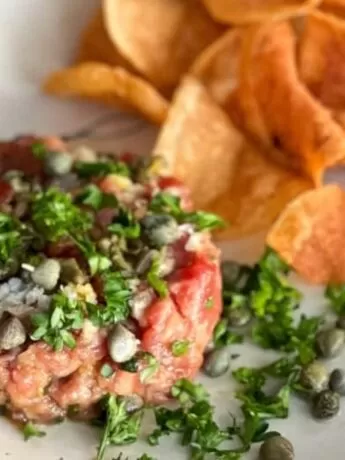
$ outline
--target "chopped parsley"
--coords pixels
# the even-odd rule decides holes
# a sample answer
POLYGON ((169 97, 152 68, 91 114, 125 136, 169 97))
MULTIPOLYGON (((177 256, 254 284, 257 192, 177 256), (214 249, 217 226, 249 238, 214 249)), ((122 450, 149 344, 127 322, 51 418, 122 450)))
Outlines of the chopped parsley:
POLYGON ((56 351, 61 351, 65 345, 72 349, 77 345, 74 337, 73 332, 81 329, 83 325, 85 317, 85 313, 83 304, 76 300, 71 299, 61 292, 53 296, 48 312, 35 313, 31 318, 32 324, 36 327, 31 335, 31 339, 35 341, 43 340, 47 343, 56 351))
POLYGON ((102 274, 103 288, 103 293, 105 301, 105 306, 89 305, 89 316, 91 321, 96 325, 102 327, 117 323, 124 320, 129 316, 130 312, 129 300, 131 295, 131 290, 129 289, 127 280, 124 278, 120 272, 106 272, 102 274))
POLYGON ((140 379, 141 383, 146 383, 156 374, 159 369, 159 363, 157 359, 151 353, 147 352, 142 352, 141 355, 140 355, 143 361, 143 368, 140 372, 140 379))
POLYGON ((55 242, 64 237, 71 236, 78 234, 83 234, 91 228, 92 222, 90 215, 74 205, 71 196, 55 188, 49 188, 48 190, 39 193, 34 197, 32 205, 32 221, 36 230, 48 241, 55 242))
POLYGON ((86 162, 77 161, 74 165, 74 169, 78 176, 84 179, 89 179, 93 177, 103 177, 111 174, 115 174, 127 177, 131 176, 130 175, 130 170, 128 166, 124 162, 120 161, 112 161, 86 162))
POLYGON ((42 160, 48 154, 48 150, 44 143, 40 141, 35 141, 31 146, 31 150, 34 156, 39 159, 42 160))
POLYGON ((103 401, 103 416, 97 423, 103 427, 103 432, 100 444, 98 448, 96 460, 103 460, 106 448, 111 445, 126 445, 134 443, 137 439, 141 425, 142 415, 142 411, 137 411, 130 414, 126 412, 126 402, 113 395, 107 395, 103 401))
POLYGON ((216 347, 219 348, 233 344, 238 344, 243 342, 243 335, 234 332, 228 329, 228 325, 227 320, 223 318, 217 324, 214 330, 213 337, 213 341, 216 347))
POLYGON ((209 297, 206 301, 205 304, 205 308, 209 309, 213 308, 214 304, 214 299, 213 297, 209 297))
POLYGON ((166 281, 162 279, 159 275, 161 261, 159 255, 157 255, 157 256, 153 258, 150 269, 149 270, 147 274, 147 281, 152 288, 156 291, 159 296, 163 298, 167 296, 168 294, 168 289, 166 281))
POLYGON ((118 215, 116 217, 114 222, 108 226, 108 231, 113 234, 130 239, 136 239, 140 237, 141 228, 139 222, 135 218, 131 211, 127 210, 122 207, 120 207, 118 211, 118 215))
POLYGON ((341 315, 345 314, 345 284, 341 284, 337 285, 331 285, 327 286, 325 293, 325 297, 329 300, 331 306, 335 313, 339 315, 341 315))
POLYGON ((100 370, 100 372, 101 376, 105 378, 109 378, 113 375, 115 371, 113 369, 109 364, 105 363, 106 364, 103 364, 100 370))
POLYGON ((13 256, 14 251, 18 250, 22 246, 21 239, 21 231, 22 225, 18 222, 11 216, 4 213, 0 213, 0 264, 6 264, 9 258, 13 256))
POLYGON ((22 431, 23 429, 24 440, 26 441, 33 437, 43 437, 47 434, 45 432, 38 429, 32 422, 29 422, 24 425, 22 431))
POLYGON ((224 227, 224 221, 218 216, 214 214, 202 211, 190 212, 185 212, 181 207, 181 199, 178 197, 165 192, 158 192, 152 199, 149 206, 150 211, 158 214, 163 213, 169 214, 175 218, 180 223, 189 223, 193 225, 197 231, 213 230, 217 228, 224 227))
POLYGON ((177 340, 173 342, 171 346, 171 349, 173 356, 178 357, 185 356, 183 355, 187 354, 190 347, 190 341, 188 340, 177 340))
POLYGON ((101 209, 108 208, 117 208, 118 204, 117 199, 114 194, 104 193, 98 186, 94 184, 90 184, 85 187, 79 195, 75 198, 76 203, 85 205, 90 207, 97 211, 101 209))

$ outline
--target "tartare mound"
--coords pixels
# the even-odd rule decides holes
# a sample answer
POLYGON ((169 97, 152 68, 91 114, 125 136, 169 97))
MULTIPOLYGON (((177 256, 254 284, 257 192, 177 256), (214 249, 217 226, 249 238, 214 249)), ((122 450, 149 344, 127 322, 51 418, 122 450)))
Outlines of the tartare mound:
POLYGON ((193 210, 188 192, 180 182, 170 177, 161 177, 154 173, 155 167, 148 161, 129 154, 118 157, 97 153, 84 146, 72 151, 58 138, 37 138, 27 136, 0 145, 0 327, 0 402, 15 421, 26 422, 31 420, 43 423, 54 422, 68 416, 87 418, 97 414, 97 403, 107 394, 139 397, 148 402, 159 403, 169 398, 171 386, 179 379, 194 377, 202 365, 204 352, 221 313, 221 280, 219 268, 219 251, 213 244, 208 231, 218 224, 216 216, 193 210))

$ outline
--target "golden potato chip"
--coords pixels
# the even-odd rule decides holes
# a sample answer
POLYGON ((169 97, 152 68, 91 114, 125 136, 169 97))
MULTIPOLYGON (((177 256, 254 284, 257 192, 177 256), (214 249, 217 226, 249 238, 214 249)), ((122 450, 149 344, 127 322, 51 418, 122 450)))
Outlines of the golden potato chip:
POLYGON ((240 126, 266 146, 275 160, 309 177, 318 185, 322 183, 323 173, 325 169, 342 161, 345 157, 345 138, 343 130, 332 118, 331 114, 312 96, 299 79, 295 61, 295 37, 289 24, 284 22, 273 22, 247 29, 249 39, 246 45, 240 74, 239 89, 232 94, 226 104, 226 108, 240 126), (253 118, 260 128, 253 126, 253 118))
POLYGON ((275 164, 264 156, 265 155, 252 145, 246 144, 241 153, 238 165, 232 181, 229 185, 227 191, 206 207, 210 211, 220 215, 231 225, 227 228, 216 233, 216 237, 223 239, 242 237, 262 231, 267 230, 287 204, 295 197, 312 187, 312 183, 275 164))
POLYGON ((340 17, 345 18, 345 0, 323 0, 320 8, 326 12, 331 13, 335 15, 340 17))
POLYGON ((238 80, 238 75, 240 56, 242 51, 243 31, 239 28, 231 29, 201 53, 192 66, 189 72, 201 81, 219 104, 223 105, 237 86, 238 80))
POLYGON ((81 38, 77 52, 75 63, 90 62, 103 62, 115 66, 119 66, 129 70, 133 71, 133 67, 131 65, 118 51, 109 38, 104 26, 102 10, 100 9, 92 19, 82 33, 81 38))
POLYGON ((215 102, 201 83, 192 77, 186 77, 176 93, 166 121, 161 131, 154 149, 154 155, 162 156, 166 161, 165 173, 171 174, 182 180, 190 189, 196 206, 202 207, 226 190, 228 184, 231 180, 237 163, 243 140, 242 136, 234 127, 226 115, 215 102))
POLYGON ((62 97, 74 97, 83 98, 103 103, 111 106, 124 108, 138 112, 151 121, 160 124, 165 120, 168 108, 168 103, 155 89, 142 79, 133 75, 120 67, 111 67, 107 65, 95 62, 85 63, 53 73, 47 80, 44 85, 44 90, 48 93, 62 97))
POLYGON ((109 35, 122 54, 144 75, 156 86, 162 88, 171 88, 177 85, 181 77, 188 69, 200 52, 221 35, 225 29, 212 20, 199 0, 103 0, 104 21, 109 35))
POLYGON ((295 16, 304 15, 320 4, 322 0, 203 0, 206 7, 215 20, 230 24, 245 24, 258 22, 268 20, 280 20, 295 16))
POLYGON ((336 185, 329 185, 315 190, 306 192, 289 204, 271 229, 267 237, 267 244, 280 254, 282 258, 307 280, 314 283, 331 283, 345 282, 345 253, 343 249, 345 245, 345 192, 336 185))
POLYGON ((307 20, 304 32, 302 36, 300 47, 300 73, 303 80, 316 97, 325 105, 335 110, 341 110, 345 109, 345 21, 339 19, 331 15, 317 13, 309 16, 307 20))

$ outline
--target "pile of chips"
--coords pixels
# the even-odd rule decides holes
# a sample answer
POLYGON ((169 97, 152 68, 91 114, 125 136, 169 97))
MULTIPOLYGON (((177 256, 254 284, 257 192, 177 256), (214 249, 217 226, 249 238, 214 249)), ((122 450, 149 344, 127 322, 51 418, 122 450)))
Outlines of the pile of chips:
POLYGON ((316 282, 345 281, 345 256, 339 261, 339 249, 345 245, 345 193, 337 186, 322 186, 326 168, 345 162, 345 0, 103 0, 100 9, 82 34, 76 61, 73 66, 50 75, 43 87, 48 93, 63 97, 81 97, 138 113, 161 127, 153 154, 164 158, 163 172, 176 175, 189 186, 197 206, 219 214, 231 224, 218 234, 218 238, 235 238, 269 229, 267 242, 309 280, 316 282))

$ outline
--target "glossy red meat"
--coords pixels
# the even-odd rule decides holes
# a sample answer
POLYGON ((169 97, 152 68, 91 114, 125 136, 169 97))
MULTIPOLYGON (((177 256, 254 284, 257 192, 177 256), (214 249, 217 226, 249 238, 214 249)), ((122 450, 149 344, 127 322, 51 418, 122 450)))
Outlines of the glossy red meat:
MULTIPOLYGON (((67 348, 59 352, 55 352, 44 342, 31 344, 25 351, 8 354, 0 356, 0 403, 6 403, 14 419, 25 420, 29 419, 44 422, 50 422, 65 415, 69 407, 77 405, 83 410, 87 410, 105 394, 111 392, 123 395, 136 393, 153 402, 160 402, 167 399, 172 385, 179 378, 193 378, 202 364, 204 350, 211 337, 221 311, 221 280, 219 268, 219 253, 207 236, 197 252, 189 252, 185 250, 186 238, 182 238, 180 243, 174 246, 178 267, 168 279, 169 295, 163 299, 156 298, 146 310, 139 322, 139 336, 141 340, 141 349, 154 355, 159 363, 158 369, 147 382, 140 382, 140 373, 131 373, 118 369, 107 355, 106 338, 106 331, 97 329, 88 322, 77 339, 77 347, 72 350, 67 348), (190 345, 186 354, 180 357, 172 356, 172 344, 177 340, 188 340, 190 345), (113 367, 115 373, 110 377, 106 378, 101 375, 101 368, 105 362, 113 367)), ((161 183, 161 187, 168 190, 174 187, 175 192, 180 186, 181 196, 188 202, 184 188, 174 180, 165 178, 161 183)), ((30 154, 27 158, 32 169, 30 154)), ((11 167, 15 162, 11 159, 11 167)), ((22 161, 21 167, 27 163, 22 161)))

